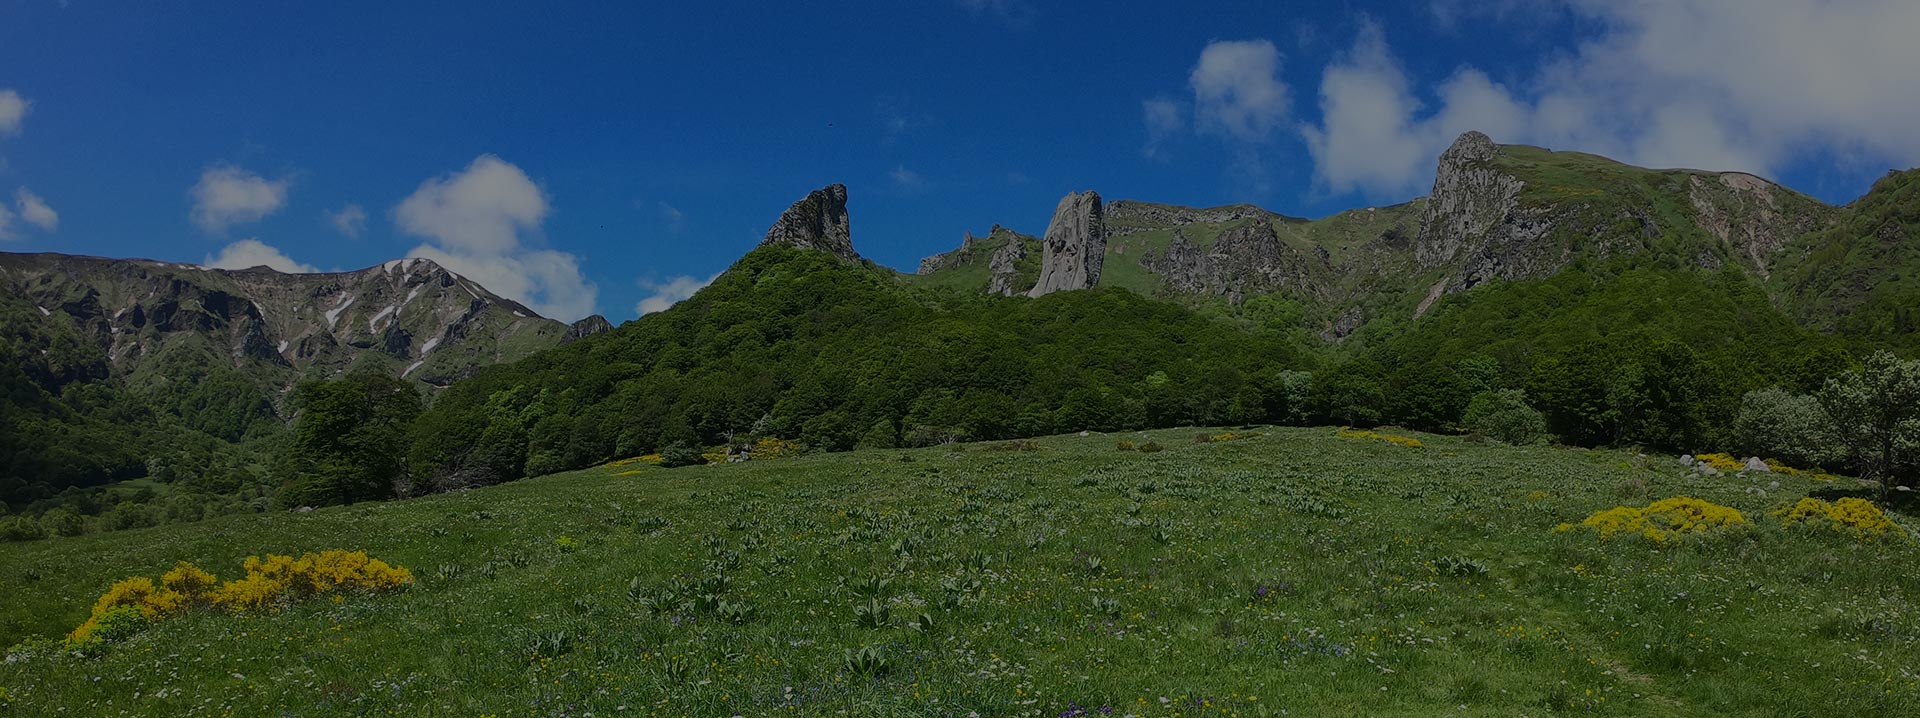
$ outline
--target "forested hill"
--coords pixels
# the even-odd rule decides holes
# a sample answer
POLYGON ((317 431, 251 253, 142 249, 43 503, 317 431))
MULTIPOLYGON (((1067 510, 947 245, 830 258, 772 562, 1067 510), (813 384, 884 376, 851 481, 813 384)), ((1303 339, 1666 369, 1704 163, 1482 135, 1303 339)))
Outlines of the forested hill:
POLYGON ((908 289, 889 271, 815 251, 769 245, 749 254, 692 299, 607 333, 515 363, 486 369, 446 390, 418 421, 411 458, 413 478, 433 488, 498 481, 654 452, 674 443, 703 447, 756 436, 790 438, 820 450, 931 444, 958 439, 1031 436, 1060 431, 1258 419, 1287 413, 1286 392, 1271 390, 1280 368, 1300 366, 1307 360, 1283 332, 1252 332, 1119 289, 1058 293, 1034 300, 929 294, 908 289))
POLYGON ((322 379, 359 371, 383 372, 425 386, 447 385, 481 365, 515 359, 561 342, 569 329, 422 258, 397 260, 353 272, 290 274, 267 269, 223 270, 177 263, 64 255, 0 253, 0 399, 0 499, 17 507, 70 487, 145 476, 183 476, 230 494, 257 480, 243 455, 271 452, 236 450, 237 446, 273 441, 293 414, 286 395, 301 379, 322 379))

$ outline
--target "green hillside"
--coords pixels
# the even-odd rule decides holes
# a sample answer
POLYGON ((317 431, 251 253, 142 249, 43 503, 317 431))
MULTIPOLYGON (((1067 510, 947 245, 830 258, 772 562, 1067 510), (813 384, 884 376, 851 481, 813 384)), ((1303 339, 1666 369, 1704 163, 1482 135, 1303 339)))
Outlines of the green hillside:
POLYGON ((1865 540, 1812 526, 1783 527, 1770 509, 1851 486, 1782 475, 1703 477, 1667 457, 1575 449, 1500 447, 1423 434, 1412 448, 1323 429, 1277 429, 1220 443, 1192 444, 1195 430, 1043 438, 1022 451, 990 444, 858 452, 669 470, 632 463, 441 496, 0 546, 0 643, 65 633, 116 578, 158 574, 184 559, 231 579, 247 555, 357 548, 413 569, 412 588, 241 616, 203 610, 156 624, 87 658, 19 651, 0 666, 0 710, 13 715, 1055 715, 1220 716, 1347 715, 1890 716, 1920 712, 1920 576, 1892 569, 1920 561, 1920 543, 1896 536, 1865 540), (1589 528, 1554 531, 1600 510, 1684 494, 1741 510, 1745 522, 1710 534, 1601 539, 1589 528), (1158 453, 1114 450, 1116 439, 1166 446, 1158 453))

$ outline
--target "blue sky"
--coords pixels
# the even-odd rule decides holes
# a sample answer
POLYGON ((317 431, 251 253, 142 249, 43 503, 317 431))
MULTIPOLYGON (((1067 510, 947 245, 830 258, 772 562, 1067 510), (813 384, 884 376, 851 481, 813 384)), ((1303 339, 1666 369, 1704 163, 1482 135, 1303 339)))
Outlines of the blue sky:
POLYGON ((1462 129, 1482 129, 1500 140, 1598 152, 1643 164, 1755 171, 1832 203, 1852 200, 1889 168, 1920 164, 1919 3, 1885 0, 1811 2, 1526 0, 1395 2, 1065 4, 1004 0, 820 3, 202 3, 181 11, 176 4, 0 0, 0 251, 48 251, 302 269, 353 269, 407 254, 431 256, 558 319, 600 312, 618 321, 683 296, 753 246, 780 210, 809 190, 836 181, 849 185, 856 249, 903 271, 996 222, 1038 234, 1059 197, 1070 190, 1193 205, 1247 202, 1307 217, 1424 194, 1435 155, 1462 129))

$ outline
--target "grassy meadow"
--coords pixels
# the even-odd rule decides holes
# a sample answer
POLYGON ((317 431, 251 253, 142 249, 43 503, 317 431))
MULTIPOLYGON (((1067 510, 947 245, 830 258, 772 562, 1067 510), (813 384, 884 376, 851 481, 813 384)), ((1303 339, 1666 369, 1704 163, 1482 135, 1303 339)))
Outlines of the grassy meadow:
POLYGON ((1508 447, 1408 432, 1421 446, 1338 436, 1333 428, 1279 429, 1228 441, 1195 443, 1193 430, 1041 438, 1033 443, 856 452, 671 470, 630 463, 415 499, 0 545, 0 644, 61 635, 86 619, 95 598, 124 576, 158 576, 182 559, 232 579, 248 555, 356 548, 412 570, 416 583, 401 592, 312 599, 275 612, 236 615, 203 609, 157 623, 88 657, 48 650, 13 653, 0 668, 0 715, 131 716, 1127 716, 1917 716, 1920 706, 1920 548, 1905 535, 1869 540, 1817 528, 1782 526, 1769 510, 1854 486, 1780 474, 1699 476, 1669 456, 1542 447, 1508 447), (1604 540, 1578 524, 1593 512, 1685 494, 1742 510, 1745 524, 1661 543, 1633 535, 1604 540), (1118 440, 1164 445, 1160 452, 1116 451, 1118 440))

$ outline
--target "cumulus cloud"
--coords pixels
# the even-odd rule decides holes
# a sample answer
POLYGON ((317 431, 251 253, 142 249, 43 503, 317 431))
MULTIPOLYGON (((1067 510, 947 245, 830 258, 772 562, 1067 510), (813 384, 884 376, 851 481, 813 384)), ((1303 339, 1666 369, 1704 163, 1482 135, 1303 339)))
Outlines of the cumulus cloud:
POLYGON ((14 230, 12 226, 13 220, 13 214, 4 204, 0 204, 0 241, 6 241, 18 238, 18 234, 14 230))
POLYGON ((57 229, 59 218, 57 212, 53 209, 40 197, 23 186, 15 192, 15 205, 20 218, 46 232, 52 232, 57 229))
POLYGON ((350 203, 337 210, 325 212, 326 220, 341 234, 350 238, 357 238, 364 232, 367 216, 363 207, 356 203, 350 203))
POLYGON ((31 108, 32 103, 26 100, 13 89, 0 90, 0 136, 19 134, 23 128, 25 116, 31 108))
POLYGON ((461 171, 428 179, 392 211, 400 230, 427 240, 408 255, 429 258, 499 294, 520 302, 549 318, 572 322, 593 312, 598 288, 584 277, 574 254, 530 248, 522 244, 523 235, 537 234, 550 208, 546 193, 518 167, 492 155, 481 155, 461 171))
POLYGON ((322 271, 316 267, 293 260, 280 250, 254 239, 250 238, 240 240, 227 245, 215 255, 209 255, 203 260, 202 265, 212 268, 236 270, 264 266, 283 272, 294 273, 314 273, 322 271))
POLYGON ((254 222, 273 214, 285 206, 291 181, 287 178, 272 180, 233 165, 216 165, 205 170, 200 179, 190 191, 193 205, 190 217, 197 226, 210 233, 220 233, 233 226, 254 222))
POLYGON ((1146 128, 1147 140, 1142 152, 1149 157, 1154 157, 1160 154, 1162 144, 1184 128, 1184 113, 1179 103, 1168 97, 1156 97, 1143 101, 1143 120, 1146 128))
POLYGON ((720 275, 717 273, 704 279, 687 276, 677 276, 663 282, 644 280, 640 282, 641 286, 654 293, 638 303, 635 308, 636 313, 642 315, 664 311, 680 301, 685 300, 713 282, 720 275))
POLYGON ((1215 41, 1204 48, 1188 80, 1194 95, 1194 123, 1197 130, 1245 142, 1265 142, 1290 113, 1289 88, 1277 77, 1280 59, 1276 46, 1267 40, 1215 41))
POLYGON ((1520 142, 1599 153, 1639 165, 1773 173, 1807 153, 1821 151, 1901 166, 1920 164, 1920 93, 1920 43, 1910 42, 1910 28, 1920 26, 1920 4, 1899 0, 1804 3, 1758 3, 1739 0, 1570 0, 1560 5, 1594 32, 1571 53, 1538 69, 1514 88, 1498 84, 1473 67, 1462 67, 1434 88, 1413 87, 1374 27, 1363 29, 1352 50, 1325 69, 1320 96, 1322 121, 1302 128, 1321 183, 1331 190, 1404 195, 1430 179, 1432 160, 1460 130, 1481 129, 1500 142, 1520 142))
POLYGON ((1397 60, 1393 57, 1377 25, 1364 25, 1353 48, 1324 69, 1320 92, 1321 123, 1303 125, 1300 130, 1315 164, 1316 180, 1338 194, 1358 190, 1381 194, 1406 194, 1431 183, 1435 156, 1461 132, 1476 128, 1503 142, 1521 141, 1527 112, 1506 89, 1476 70, 1463 67, 1437 89, 1441 108, 1426 114, 1397 60))

